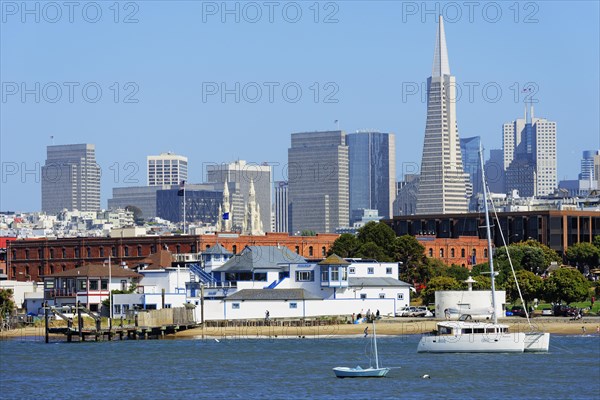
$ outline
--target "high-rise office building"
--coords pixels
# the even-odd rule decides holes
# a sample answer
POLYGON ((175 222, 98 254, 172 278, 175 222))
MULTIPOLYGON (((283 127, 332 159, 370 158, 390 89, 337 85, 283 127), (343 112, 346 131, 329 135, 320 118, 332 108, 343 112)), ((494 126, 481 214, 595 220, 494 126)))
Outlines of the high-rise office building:
POLYGON ((479 153, 481 144, 481 140, 479 136, 460 139, 460 146, 464 172, 468 175, 467 189, 467 193, 471 192, 469 204, 469 210, 472 211, 476 210, 476 199, 478 194, 483 192, 482 188, 483 186, 481 174, 481 170, 482 170, 479 153))
POLYGON ((416 214, 462 213, 468 210, 466 191, 466 177, 463 168, 456 117, 456 78, 450 74, 450 70, 443 21, 440 15, 437 33, 432 73, 431 77, 427 81, 427 116, 417 203, 416 214))
MULTIPOLYGON (((249 201, 250 183, 252 180, 255 190, 256 202, 259 207, 263 230, 270 231, 271 227, 272 176, 272 167, 264 164, 249 163, 243 160, 239 160, 231 163, 213 164, 206 164, 206 182, 211 183, 222 183, 226 182, 230 183, 229 188, 232 197, 241 196, 246 205, 249 201), (239 185, 230 185, 234 183, 239 185)), ((234 229, 239 229, 243 226, 244 212, 239 212, 233 207, 232 225, 234 229)))
POLYGON ((505 193, 505 176, 503 156, 503 149, 490 149, 489 158, 485 164, 485 168, 486 182, 491 192, 496 193, 505 193))
POLYGON ((288 232, 288 185, 287 181, 279 181, 275 182, 274 189, 274 203, 275 225, 275 232, 288 232))
POLYGON ((188 161, 187 157, 168 152, 155 156, 147 156, 147 172, 148 186, 174 185, 178 185, 183 181, 188 181, 188 161))
POLYGON ((45 163, 41 170, 42 174, 41 186, 42 192, 42 211, 49 213, 56 213, 63 210, 96 211, 100 209, 100 169, 95 158, 95 144, 71 144, 69 145, 53 145, 47 147, 47 157, 45 163))
POLYGON ((594 168, 594 161, 595 157, 600 156, 600 150, 587 150, 583 152, 581 162, 581 167, 579 176, 579 180, 588 180, 592 181, 594 180, 598 180, 599 178, 594 168))
POLYGON ((552 193, 557 187, 557 175, 556 122, 534 117, 533 105, 531 106, 528 120, 527 108, 523 119, 518 119, 503 125, 503 151, 504 165, 506 173, 505 189, 507 193, 517 188, 521 197, 536 196, 542 196, 552 193))
MULTIPOLYGON (((395 138, 393 134, 376 132, 359 132, 346 135, 346 142, 348 146, 349 160, 349 193, 350 215, 356 210, 365 209, 376 209, 381 217, 390 219, 393 215, 393 202, 395 198, 395 138)), ((350 224, 356 221, 351 218, 350 224)))
POLYGON ((292 133, 291 138, 291 146, 288 150, 288 184, 289 216, 288 225, 290 233, 296 233, 305 230, 311 230, 317 232, 334 232, 337 227, 345 227, 349 225, 349 182, 348 149, 346 142, 346 134, 342 131, 326 131, 320 132, 292 133))

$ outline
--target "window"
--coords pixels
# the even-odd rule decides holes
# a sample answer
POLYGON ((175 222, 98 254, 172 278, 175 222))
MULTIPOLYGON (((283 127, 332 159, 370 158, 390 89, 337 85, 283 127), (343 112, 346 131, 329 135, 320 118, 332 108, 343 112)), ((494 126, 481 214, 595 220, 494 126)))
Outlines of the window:
POLYGON ((487 258, 488 256, 488 250, 486 249, 484 249, 484 258, 487 258))
POLYGON ((429 257, 433 257, 433 249, 431 248, 429 248, 428 253, 429 257))
POLYGON ((90 290, 94 290, 94 291, 98 290, 98 281, 96 280, 90 280, 89 285, 90 283, 90 290))
POLYGON ((129 309, 130 308, 128 304, 123 304, 122 307, 123 314, 126 314, 129 309))
POLYGON ((339 267, 334 267, 332 268, 331 269, 331 280, 334 281, 338 281, 339 279, 339 267))
POLYGON ((127 289, 127 281, 125 280, 121 280, 121 290, 126 291, 127 289))
POLYGON ((54 250, 52 247, 49 251, 49 258, 53 259, 54 257, 54 250))
POLYGON ((299 254, 300 250, 299 246, 295 246, 295 250, 296 254, 299 254))
POLYGON ((439 251, 440 257, 441 258, 445 257, 444 256, 444 249, 442 248, 441 247, 439 251))
POLYGON ((75 253, 75 258, 80 258, 80 249, 79 247, 75 247, 74 251, 75 253))
POLYGON ((313 275, 313 271, 296 271, 296 281, 301 282, 305 282, 312 281, 314 280, 313 275))
POLYGON ((292 309, 297 309, 297 303, 295 302, 290 302, 289 304, 289 308, 292 309))
POLYGON ((232 309, 240 309, 240 303, 232 303, 232 309))
POLYGON ((115 304, 113 310, 114 314, 121 314, 121 305, 119 305, 115 304))
POLYGON ((361 299, 366 299, 367 297, 366 293, 361 293, 360 296, 361 299))
POLYGON ((321 254, 324 258, 326 255, 326 248, 324 245, 321 249, 321 254))
POLYGON ((66 254, 66 250, 67 249, 63 248, 61 250, 61 256, 62 258, 66 258, 67 257, 66 254))
POLYGON ((309 256, 313 256, 313 246, 309 246, 309 256))
POLYGON ((77 290, 79 291, 83 291, 87 289, 87 283, 85 279, 78 279, 77 282, 77 290))
POLYGON ((165 304, 164 308, 168 309, 172 308, 172 305, 170 304, 165 304))
POLYGON ((321 281, 327 281, 329 280, 329 276, 328 269, 327 267, 323 267, 321 271, 321 281))
POLYGON ((91 254, 91 248, 89 247, 86 248, 87 258, 91 258, 92 257, 91 254))
POLYGON ((50 274, 54 274, 54 266, 52 265, 50 265, 50 274))
POLYGON ((142 247, 143 246, 139 245, 137 247, 137 256, 142 256, 142 247))
POLYGON ((181 247, 178 243, 176 246, 176 253, 179 254, 181 253, 181 247))
POLYGON ((41 248, 39 249, 38 250, 38 259, 42 259, 43 257, 43 252, 41 248))
POLYGON ((108 280, 106 279, 102 279, 101 282, 101 290, 107 290, 108 288, 108 280))
POLYGON ((451 248, 450 255, 451 253, 451 257, 455 257, 455 249, 453 248, 451 248))
POLYGON ((384 299, 385 297, 385 293, 380 293, 379 296, 380 299, 384 299))
POLYGON ((29 259, 29 250, 27 249, 25 249, 25 259, 29 259))
POLYGON ((157 253, 156 252, 156 245, 154 244, 152 245, 151 245, 150 249, 150 253, 153 254, 157 253))
POLYGON ((125 247, 124 248, 124 255, 125 257, 129 256, 129 247, 127 246, 125 247))
POLYGON ((399 300, 403 300, 404 298, 404 297, 403 293, 398 293, 397 295, 397 299, 399 300))
MULTIPOLYGON (((237 245, 233 245, 232 248, 232 252, 233 254, 237 254, 237 245)), ((193 250, 192 252, 194 252, 193 250)))
POLYGON ((117 257, 117 250, 115 246, 113 246, 111 250, 112 256, 113 257, 117 257))
POLYGON ((368 267, 367 269, 367 273, 370 274, 374 274, 374 267, 368 267))
POLYGON ((40 264, 40 266, 38 266, 38 276, 39 276, 43 275, 43 268, 40 264))
POLYGON ((463 257, 464 259, 466 252, 465 254, 465 250, 463 247, 461 250, 461 257, 463 257))
POLYGON ((349 267, 349 274, 355 274, 355 267, 349 267))
POLYGON ((473 249, 472 252, 472 256, 475 257, 476 257, 476 249, 473 249))
POLYGON ((102 247, 100 248, 99 249, 99 257, 104 257, 104 248, 102 247))
POLYGON ((386 274, 392 274, 392 268, 390 267, 386 267, 386 274))

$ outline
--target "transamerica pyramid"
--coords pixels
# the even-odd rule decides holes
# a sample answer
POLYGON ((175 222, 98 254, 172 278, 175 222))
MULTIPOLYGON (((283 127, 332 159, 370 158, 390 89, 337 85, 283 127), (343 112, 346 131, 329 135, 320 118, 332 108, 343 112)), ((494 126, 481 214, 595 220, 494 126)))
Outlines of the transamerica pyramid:
POLYGON ((416 214, 428 214, 461 213, 468 211, 468 201, 466 193, 466 181, 467 177, 463 169, 456 117, 456 85, 455 78, 450 72, 443 20, 440 15, 437 33, 432 72, 431 76, 427 81, 427 116, 421 166, 421 171, 417 202, 416 214))

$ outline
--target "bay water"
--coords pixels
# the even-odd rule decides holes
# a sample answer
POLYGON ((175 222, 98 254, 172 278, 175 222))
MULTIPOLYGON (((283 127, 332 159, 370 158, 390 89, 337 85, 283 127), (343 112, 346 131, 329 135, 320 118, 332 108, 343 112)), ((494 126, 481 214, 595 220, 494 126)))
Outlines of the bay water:
POLYGON ((367 399, 429 398, 579 399, 599 398, 600 394, 600 335, 570 336, 552 335, 549 354, 416 354, 419 335, 378 337, 380 359, 383 366, 394 367, 385 379, 337 379, 331 368, 338 366, 368 366, 368 339, 353 337, 234 339, 179 339, 74 343, 54 342, 47 344, 38 338, 19 338, 0 341, 0 399, 169 399, 367 399), (427 374, 431 379, 421 378, 427 374))

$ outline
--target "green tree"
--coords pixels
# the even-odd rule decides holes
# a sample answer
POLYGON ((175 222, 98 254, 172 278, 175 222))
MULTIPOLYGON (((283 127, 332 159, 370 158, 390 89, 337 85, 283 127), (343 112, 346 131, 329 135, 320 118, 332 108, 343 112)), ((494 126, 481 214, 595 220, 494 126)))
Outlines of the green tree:
POLYGON ((0 319, 3 319, 7 314, 11 315, 15 309, 15 304, 13 300, 13 289, 0 289, 0 319))
POLYGON ((388 262, 393 261, 386 253, 382 248, 373 242, 368 242, 361 245, 358 249, 355 254, 356 257, 372 259, 382 262, 388 262))
POLYGON ((600 235, 596 235, 593 239, 593 245, 597 247, 599 250, 600 248, 600 235))
POLYGON ((544 258, 545 268, 547 268, 552 262, 556 262, 560 264, 562 261, 562 257, 556 251, 545 245, 533 239, 528 239, 528 240, 510 245, 515 247, 521 246, 532 247, 540 249, 544 253, 544 258))
POLYGON ((568 304, 573 302, 582 301, 587 298, 589 290, 589 283, 585 278, 582 273, 575 269, 561 268, 552 273, 544 282, 544 296, 546 300, 558 303, 565 302, 568 304))
POLYGON ((416 286, 416 282, 424 282, 424 277, 432 275, 429 272, 431 268, 426 263, 426 258, 424 254, 424 248, 414 236, 406 235, 395 238, 393 250, 393 259, 401 262, 399 267, 400 277, 401 280, 411 283, 416 286))
POLYGON ((567 248, 566 255, 567 259, 571 265, 576 265, 579 270, 583 272, 585 267, 594 267, 598 265, 598 261, 600 257, 600 251, 597 247, 590 243, 586 242, 579 242, 567 248))
POLYGON ((473 276, 473 280, 478 281, 472 285, 475 290, 491 290, 491 278, 486 276, 480 275, 476 276, 473 276))
POLYGON ((361 244, 358 240, 354 234, 344 233, 337 238, 329 250, 328 255, 335 254, 343 258, 347 258, 354 257, 357 250, 361 244))
MULTIPOLYGON (((528 304, 534 299, 542 296, 544 284, 542 278, 529 271, 521 270, 514 272, 517 278, 517 282, 520 288, 524 303, 524 307, 528 308, 528 304)), ((505 287, 508 297, 513 301, 519 298, 519 293, 512 273, 508 278, 505 287)))
POLYGON ((426 288, 422 291, 421 295, 423 299, 423 303, 426 304, 433 303, 435 299, 435 292, 443 290, 461 290, 461 285, 455 278, 446 276, 439 276, 437 277, 433 277, 428 283, 426 288))
POLYGON ((396 234, 387 224, 380 222, 373 222, 373 221, 366 224, 357 231, 357 238, 361 244, 372 242, 380 247, 391 257, 393 256, 395 240, 396 240, 396 234))
POLYGON ((471 271, 468 268, 457 265, 451 265, 450 267, 446 267, 441 270, 441 275, 455 278, 457 281, 461 282, 467 279, 471 275, 471 271))

